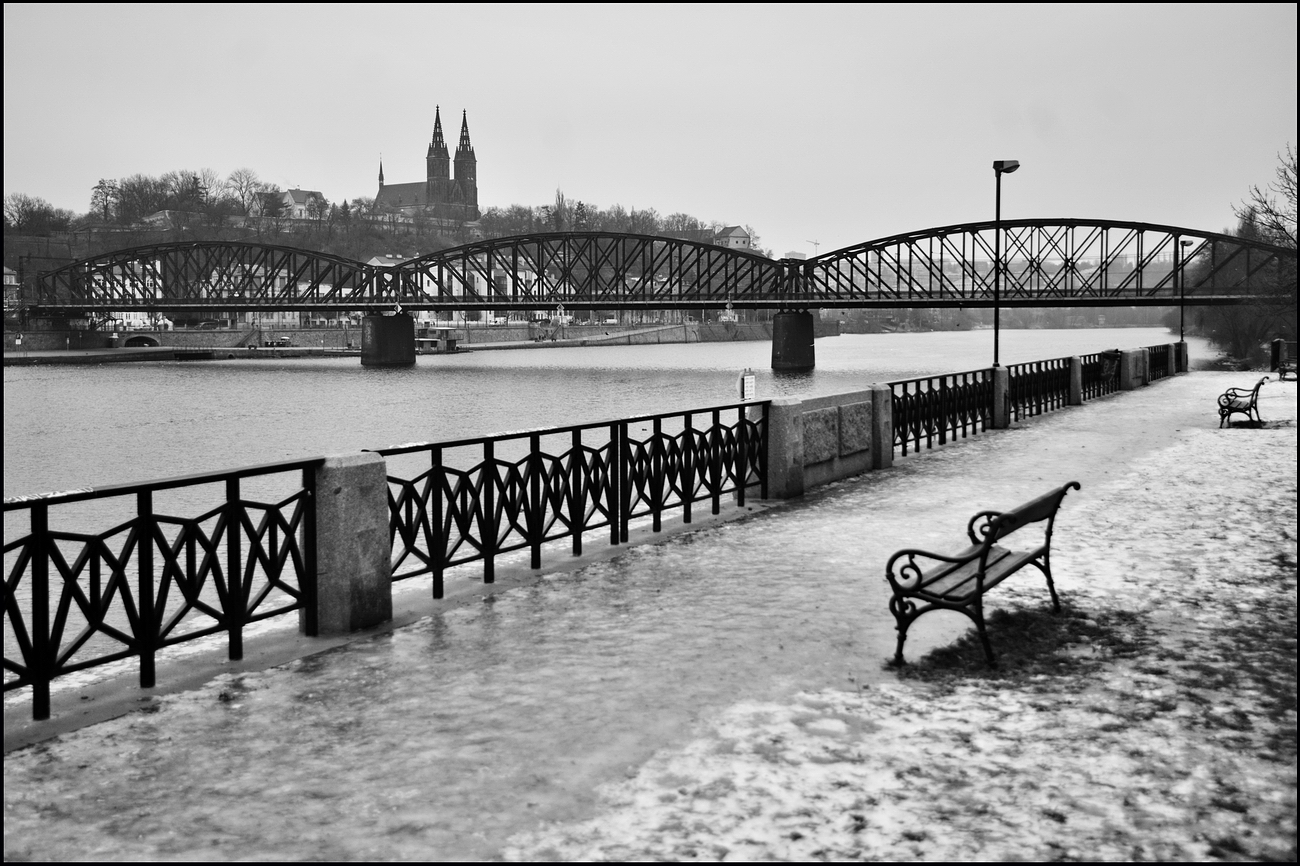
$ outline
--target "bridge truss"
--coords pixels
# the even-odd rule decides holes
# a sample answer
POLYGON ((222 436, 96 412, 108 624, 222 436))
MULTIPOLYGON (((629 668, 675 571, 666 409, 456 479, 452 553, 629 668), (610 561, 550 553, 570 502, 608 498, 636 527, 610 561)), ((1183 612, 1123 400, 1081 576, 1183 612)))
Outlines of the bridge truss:
MULTIPOLYGON (((152 312, 263 311, 472 309, 512 311, 564 308, 572 310, 734 308, 805 309, 820 307, 989 307, 994 305, 994 222, 978 222, 912 232, 844 248, 807 260, 771 260, 755 253, 673 238, 598 232, 548 233, 480 241, 424 256, 393 266, 374 266, 331 255, 283 246, 224 241, 160 244, 105 253, 24 279, 22 302, 30 315, 63 315, 136 310, 152 312)), ((1002 222, 1002 273, 996 302, 1006 307, 1174 305, 1183 294, 1193 304, 1229 304, 1295 290, 1296 250, 1179 227, 1116 221, 1045 219, 1002 222)))

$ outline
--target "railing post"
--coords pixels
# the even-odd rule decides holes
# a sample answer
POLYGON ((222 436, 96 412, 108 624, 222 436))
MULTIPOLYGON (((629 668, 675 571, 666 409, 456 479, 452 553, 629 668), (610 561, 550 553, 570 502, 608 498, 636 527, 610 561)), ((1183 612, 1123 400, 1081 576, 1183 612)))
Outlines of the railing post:
POLYGON ((887 385, 873 384, 870 389, 872 393, 872 410, 871 457, 873 471, 892 467, 894 452, 893 411, 893 389, 887 385))
POLYGON ((652 423, 652 431, 649 452, 649 476, 646 480, 650 499, 650 508, 652 519, 652 531, 658 533, 662 527, 662 517, 665 495, 663 468, 665 462, 662 457, 660 437, 662 430, 662 419, 656 415, 652 423))
POLYGON ((251 589, 244 573, 242 553, 241 493, 239 478, 227 478, 225 485, 226 505, 226 559, 227 601, 224 612, 229 639, 228 658, 233 661, 242 659, 242 630, 247 612, 247 601, 251 589))
POLYGON ((610 532, 610 543, 613 547, 620 543, 621 512, 623 463, 622 448, 622 425, 619 421, 610 424, 609 432, 608 461, 606 469, 608 493, 608 517, 610 532))
MULTIPOLYGON (((1189 365, 1188 344, 1185 340, 1173 344, 1175 363, 1174 373, 1188 373, 1189 365)), ((1274 341, 1276 343, 1282 341, 1274 341)))
POLYGON ((480 500, 482 511, 479 516, 480 540, 483 546, 484 562, 484 572, 483 583, 488 584, 494 583, 495 573, 495 559, 498 541, 498 527, 495 508, 497 475, 493 439, 484 441, 483 456, 479 477, 480 485, 480 500))
POLYGON ((737 409, 737 421, 736 432, 737 441, 736 484, 737 488, 736 501, 738 506, 743 507, 745 503, 745 490, 748 478, 748 469, 747 436, 745 410, 743 406, 737 409))
MULTIPOLYGON (((300 579, 300 589, 304 614, 301 620, 301 630, 306 636, 313 637, 318 635, 317 521, 318 497, 316 487, 316 467, 310 466, 302 469, 302 484, 304 491, 301 549, 303 558, 303 572, 300 579)), ((192 566, 189 573, 195 573, 192 566)), ((194 549, 191 544, 191 556, 194 549)))
MULTIPOLYGON (((384 458, 371 451, 326 458, 315 470, 317 557, 317 626, 319 635, 343 635, 387 621, 392 618, 392 551, 387 473, 384 458)), ((300 615, 300 626, 305 632, 308 616, 300 615)))
POLYGON ((137 567, 137 590, 139 630, 135 635, 140 655, 140 665, 139 680, 141 688, 152 688, 155 684, 155 654, 158 629, 156 623, 154 590, 153 551, 152 491, 146 490, 137 492, 136 542, 137 567))
POLYGON ((33 692, 33 720, 47 720, 50 715, 50 683, 53 677, 54 660, 50 637, 49 608, 49 570, 51 541, 48 528, 48 506, 42 502, 32 505, 30 517, 31 538, 32 614, 30 626, 31 658, 28 663, 33 692))
POLYGON ((579 557, 582 553, 582 536, 586 527, 585 518, 586 510, 583 492, 583 468, 581 430, 576 428, 571 431, 568 469, 569 477, 567 496, 567 505, 570 517, 572 544, 572 554, 579 557))
POLYGON ((620 543, 626 543, 629 537, 628 533, 632 506, 632 449, 629 443, 628 426, 627 422, 620 422, 619 451, 620 481, 619 490, 620 494, 618 532, 620 543))
POLYGON ((992 427, 996 429, 1004 429, 1009 426, 1010 406, 1010 376, 1008 368, 1004 367, 991 368, 993 384, 992 427))
POLYGON ((689 525, 692 521, 692 508, 694 496, 694 457, 695 444, 692 417, 692 413, 686 413, 682 440, 680 470, 680 487, 682 491, 683 509, 683 523, 689 525))
POLYGON ((803 426, 801 414, 802 401, 795 398, 775 398, 770 403, 768 419, 768 492, 771 497, 777 499, 787 499, 803 495, 804 490, 804 463, 803 426))
POLYGON ((1144 350, 1120 350, 1119 390, 1126 391, 1134 390, 1142 384, 1140 367, 1142 358, 1145 354, 1144 350))
POLYGON ((544 518, 544 509, 541 480, 542 470, 540 434, 532 433, 529 438, 529 504, 526 519, 530 545, 530 568, 541 569, 541 555, 544 518))
POLYGON ((431 527, 432 535, 428 540, 432 548, 430 552, 432 571, 432 598, 439 599, 444 597, 444 575, 446 564, 447 539, 444 533, 443 495, 446 479, 446 475, 443 465, 443 450, 439 445, 430 449, 430 488, 431 527))
POLYGON ((1068 405, 1075 406, 1083 404, 1083 370, 1082 359, 1077 356, 1072 356, 1068 359, 1069 368, 1068 405))
POLYGON ((711 495, 711 514, 716 515, 720 514, 721 492, 723 485, 723 473, 724 469, 721 452, 722 448, 721 423, 720 412, 717 408, 712 413, 710 452, 710 461, 712 480, 711 495))

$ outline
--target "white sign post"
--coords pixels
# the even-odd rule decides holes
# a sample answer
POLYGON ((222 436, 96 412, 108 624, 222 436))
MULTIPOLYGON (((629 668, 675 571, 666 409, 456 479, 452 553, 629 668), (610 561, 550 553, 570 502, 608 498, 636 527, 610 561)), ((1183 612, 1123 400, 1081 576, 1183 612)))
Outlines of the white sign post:
POLYGON ((756 393, 756 377, 751 368, 747 368, 739 375, 737 384, 739 397, 742 402, 747 402, 755 399, 756 393))

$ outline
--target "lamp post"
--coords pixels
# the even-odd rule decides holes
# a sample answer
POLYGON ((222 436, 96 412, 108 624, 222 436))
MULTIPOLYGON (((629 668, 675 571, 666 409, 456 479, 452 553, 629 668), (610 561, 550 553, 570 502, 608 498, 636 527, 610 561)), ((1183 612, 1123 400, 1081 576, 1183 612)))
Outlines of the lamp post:
POLYGON ((1175 265, 1179 282, 1180 292, 1180 343, 1185 341, 1185 274, 1183 270, 1183 264, 1182 251, 1194 243, 1189 240, 1181 240, 1175 249, 1176 259, 1175 265))
POLYGON ((994 275, 994 352, 993 367, 999 367, 1000 296, 1001 265, 1001 221, 1000 216, 1001 178, 1004 173, 1012 173, 1020 167, 1018 160, 1000 160, 992 162, 995 173, 995 250, 994 275))

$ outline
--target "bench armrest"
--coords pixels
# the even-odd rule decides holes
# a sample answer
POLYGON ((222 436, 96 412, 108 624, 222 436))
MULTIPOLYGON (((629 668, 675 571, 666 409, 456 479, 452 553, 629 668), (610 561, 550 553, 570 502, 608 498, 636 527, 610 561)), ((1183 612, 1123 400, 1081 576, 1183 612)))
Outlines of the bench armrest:
POLYGON ((886 577, 896 594, 906 594, 915 590, 927 569, 920 560, 927 560, 938 563, 948 563, 960 566, 979 558, 981 551, 980 546, 955 555, 946 555, 918 549, 903 549, 892 555, 887 564, 886 577))
POLYGON ((974 514, 968 523, 967 534, 972 544, 981 546, 987 539, 993 521, 1001 516, 1002 512, 986 510, 974 514))

